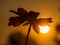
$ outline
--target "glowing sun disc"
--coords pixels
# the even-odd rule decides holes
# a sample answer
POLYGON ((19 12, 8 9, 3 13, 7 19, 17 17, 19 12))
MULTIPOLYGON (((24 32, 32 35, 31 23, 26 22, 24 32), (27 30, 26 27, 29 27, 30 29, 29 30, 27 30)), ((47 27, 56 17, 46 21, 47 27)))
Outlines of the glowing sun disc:
POLYGON ((42 33, 48 33, 50 29, 51 28, 47 25, 45 26, 39 26, 41 34, 42 33))

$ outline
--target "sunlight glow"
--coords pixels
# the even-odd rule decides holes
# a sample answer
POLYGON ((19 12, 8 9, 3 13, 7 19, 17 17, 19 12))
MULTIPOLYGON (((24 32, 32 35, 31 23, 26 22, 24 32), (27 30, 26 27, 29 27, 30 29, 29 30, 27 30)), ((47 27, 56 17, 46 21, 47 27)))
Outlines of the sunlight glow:
POLYGON ((41 34, 42 33, 48 33, 50 29, 51 28, 47 25, 45 26, 39 26, 41 34))

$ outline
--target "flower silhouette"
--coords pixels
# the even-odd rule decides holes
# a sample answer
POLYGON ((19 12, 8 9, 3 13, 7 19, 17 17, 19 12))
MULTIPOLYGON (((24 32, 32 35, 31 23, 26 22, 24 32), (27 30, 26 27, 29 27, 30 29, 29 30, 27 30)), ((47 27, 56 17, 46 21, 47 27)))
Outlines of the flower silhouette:
POLYGON ((37 19, 37 17, 39 16, 40 13, 39 12, 35 12, 35 11, 29 11, 28 13, 25 9, 22 8, 18 8, 17 11, 14 11, 14 10, 10 10, 10 12, 12 12, 15 13, 17 16, 14 17, 11 17, 9 18, 9 23, 8 23, 8 26, 10 26, 13 25, 15 27, 20 25, 23 24, 23 26, 26 25, 30 24, 29 29, 28 29, 28 34, 27 33, 26 44, 25 45, 27 45, 28 36, 29 36, 30 30, 32 25, 35 32, 39 33, 39 26, 38 25, 45 25, 45 24, 50 23, 53 21, 51 20, 52 18, 40 18, 40 19, 37 19), (25 21, 26 23, 24 23, 25 21), (23 23, 24 23, 24 24, 23 23))

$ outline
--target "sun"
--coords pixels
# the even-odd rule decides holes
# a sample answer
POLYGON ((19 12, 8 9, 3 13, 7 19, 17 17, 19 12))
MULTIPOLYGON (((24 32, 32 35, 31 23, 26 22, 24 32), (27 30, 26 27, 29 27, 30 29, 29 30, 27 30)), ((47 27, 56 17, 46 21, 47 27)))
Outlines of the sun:
POLYGON ((50 26, 46 25, 47 26, 39 26, 41 34, 42 33, 48 33, 50 29, 50 26))

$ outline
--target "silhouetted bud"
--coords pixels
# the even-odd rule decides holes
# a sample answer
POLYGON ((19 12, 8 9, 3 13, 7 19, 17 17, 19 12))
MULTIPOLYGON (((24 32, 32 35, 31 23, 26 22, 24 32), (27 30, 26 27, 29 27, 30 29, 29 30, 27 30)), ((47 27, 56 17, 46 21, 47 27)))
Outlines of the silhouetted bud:
POLYGON ((60 24, 57 24, 56 27, 56 31, 59 32, 60 32, 60 24))

